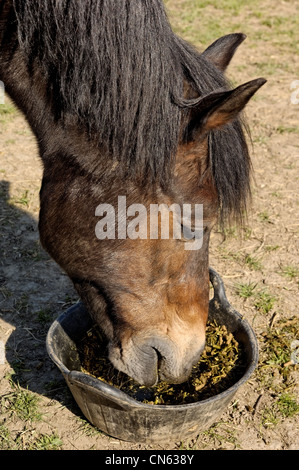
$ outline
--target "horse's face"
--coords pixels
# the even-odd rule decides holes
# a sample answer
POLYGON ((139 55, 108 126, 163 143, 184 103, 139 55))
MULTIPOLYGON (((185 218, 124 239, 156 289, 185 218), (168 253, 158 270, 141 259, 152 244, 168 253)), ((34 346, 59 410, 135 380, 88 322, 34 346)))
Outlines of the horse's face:
MULTIPOLYGON (((106 295, 111 301, 110 307, 114 313, 113 319, 108 311, 105 318, 106 332, 109 339, 109 358, 116 367, 143 384, 153 385, 158 378, 173 383, 182 382, 188 378, 191 368, 197 361, 205 343, 205 327, 208 314, 209 296, 209 274, 208 251, 209 233, 217 214, 217 196, 210 178, 205 178, 199 187, 198 182, 206 158, 207 144, 205 139, 200 145, 183 145, 178 152, 174 179, 171 189, 167 192, 160 191, 150 196, 133 189, 134 201, 142 201, 147 210, 143 217, 139 217, 138 231, 146 235, 146 239, 128 239, 120 241, 106 241, 105 269, 109 272, 110 285, 106 285, 106 295), (178 214, 166 211, 158 218, 153 218, 150 204, 165 204, 168 208, 175 204, 184 209, 184 204, 189 204, 194 213, 195 205, 203 204, 204 221, 200 220, 197 213, 191 220, 178 214), (169 239, 161 239, 161 231, 166 220, 170 222, 169 239), (192 240, 185 238, 184 231, 188 233, 189 222, 194 236, 192 240), (175 239, 172 227, 177 221, 177 231, 175 239), (157 240, 150 237, 157 229, 158 235, 157 240)), ((126 203, 129 207, 133 200, 128 194, 126 203)))
MULTIPOLYGON (((231 92, 216 93, 203 100, 199 107, 199 117, 194 117, 195 122, 188 129, 193 136, 188 143, 180 146, 177 156, 172 188, 167 194, 161 192, 155 201, 147 200, 147 207, 150 202, 165 203, 169 206, 174 203, 203 205, 203 233, 202 244, 199 249, 186 249, 186 244, 196 244, 198 240, 137 240, 127 240, 120 249, 117 256, 110 263, 113 268, 111 281, 115 275, 121 288, 114 290, 116 321, 111 325, 110 358, 114 365, 143 384, 152 385, 159 378, 173 383, 185 381, 204 348, 205 340, 205 327, 208 315, 209 297, 209 273, 208 252, 209 234, 217 215, 218 205, 217 193, 208 166, 208 144, 207 131, 221 127, 232 120, 245 105, 251 96, 264 82, 257 80, 244 85, 231 92)), ((182 231, 186 222, 182 219, 182 231)), ((144 199, 144 194, 139 197, 144 199)))
MULTIPOLYGON (((264 82, 257 80, 241 86, 232 91, 213 93, 201 101, 197 110, 193 111, 187 127, 189 138, 178 148, 172 183, 168 190, 159 189, 148 191, 131 183, 125 187, 117 178, 101 198, 114 207, 112 225, 106 214, 99 226, 110 232, 112 226, 112 239, 98 240, 101 260, 97 275, 99 280, 90 292, 90 285, 80 289, 80 294, 86 301, 96 320, 103 328, 109 340, 109 357, 116 368, 126 373, 142 384, 153 385, 159 378, 173 383, 185 381, 204 348, 205 340, 205 327, 208 315, 209 297, 209 270, 208 255, 209 233, 216 219, 218 210, 218 196, 208 164, 208 132, 222 127, 236 117, 252 95, 264 82), (181 208, 189 204, 194 213, 196 205, 203 205, 203 221, 194 218, 189 225, 189 229, 202 228, 201 236, 188 239, 188 220, 182 216, 177 226, 182 232, 182 237, 176 237, 169 231, 169 239, 162 239, 162 217, 151 220, 151 204, 165 204, 169 208, 175 203, 181 208), (117 238, 119 226, 123 218, 117 201, 119 195, 125 195, 131 227, 131 236, 117 238), (131 204, 142 204, 146 210, 142 212, 139 207, 131 204), (135 218, 135 210, 139 212, 137 225, 135 218)), ((177 221, 178 213, 171 213, 170 222, 177 221)), ((97 215, 103 215, 107 208, 98 209, 97 215)))

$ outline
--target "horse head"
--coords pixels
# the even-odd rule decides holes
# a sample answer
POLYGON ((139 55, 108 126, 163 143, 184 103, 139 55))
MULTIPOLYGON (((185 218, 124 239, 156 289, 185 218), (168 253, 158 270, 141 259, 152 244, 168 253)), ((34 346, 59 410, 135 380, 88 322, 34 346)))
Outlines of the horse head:
POLYGON ((250 161, 240 116, 249 99, 266 81, 259 78, 231 90, 224 77, 224 73, 237 47, 246 37, 240 33, 220 38, 201 54, 175 35, 167 22, 161 0, 111 0, 109 7, 101 0, 57 2, 49 0, 41 7, 33 0, 14 0, 4 12, 7 18, 17 17, 1 35, 0 77, 9 93, 25 114, 37 138, 44 167, 39 228, 43 246, 69 276, 91 315, 107 336, 109 357, 114 366, 143 384, 152 385, 161 379, 174 383, 185 381, 204 348, 209 304, 209 237, 215 221, 243 214, 250 189, 250 161))

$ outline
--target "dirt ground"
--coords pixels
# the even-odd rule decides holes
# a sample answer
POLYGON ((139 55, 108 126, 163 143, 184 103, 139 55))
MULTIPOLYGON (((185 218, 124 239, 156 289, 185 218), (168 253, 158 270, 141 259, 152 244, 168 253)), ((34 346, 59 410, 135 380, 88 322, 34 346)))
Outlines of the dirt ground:
MULTIPOLYGON (((253 376, 239 391, 219 421, 211 428, 188 442, 171 442, 155 447, 117 440, 93 428, 81 414, 61 375, 47 355, 45 341, 48 328, 58 314, 77 301, 77 296, 68 278, 40 247, 37 227, 42 170, 34 137, 22 115, 12 107, 7 97, 4 105, 0 105, 0 247, 0 449, 125 450, 152 449, 176 450, 191 449, 295 450, 299 448, 298 366, 294 362, 294 341, 299 340, 298 315, 299 260, 298 255, 298 209, 299 91, 291 90, 291 84, 299 79, 298 56, 298 1, 278 1, 274 12, 269 1, 262 1, 254 9, 248 10, 250 4, 231 15, 229 24, 221 23, 214 37, 241 29, 248 35, 229 68, 229 77, 237 84, 262 76, 269 80, 247 107, 247 114, 253 145, 251 153, 254 167, 253 200, 246 227, 239 232, 235 226, 225 232, 225 236, 216 230, 211 239, 210 264, 223 277, 229 302, 253 325, 260 345, 260 363, 253 376), (5 358, 1 353, 5 345, 5 358)), ((214 15, 216 2, 202 2, 201 16, 185 20, 184 28, 179 24, 180 12, 185 13, 192 2, 169 0, 167 4, 176 28, 189 40, 196 28, 214 15)), ((201 48, 210 42, 206 37, 196 42, 201 48)))

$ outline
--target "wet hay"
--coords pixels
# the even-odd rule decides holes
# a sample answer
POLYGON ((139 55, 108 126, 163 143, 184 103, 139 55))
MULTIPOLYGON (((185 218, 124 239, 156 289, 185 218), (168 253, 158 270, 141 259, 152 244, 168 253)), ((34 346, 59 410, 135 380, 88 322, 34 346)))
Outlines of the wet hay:
POLYGON ((206 345, 199 361, 193 368, 192 372, 187 382, 180 384, 169 384, 165 382, 161 382, 152 387, 141 386, 128 376, 114 368, 108 359, 106 345, 102 335, 98 328, 94 327, 89 330, 78 346, 79 355, 83 372, 87 373, 119 389, 136 400, 149 404, 170 405, 175 405, 195 402, 209 398, 224 391, 238 381, 244 373, 245 367, 244 351, 231 332, 228 332, 225 326, 212 321, 208 323, 206 333, 206 345))

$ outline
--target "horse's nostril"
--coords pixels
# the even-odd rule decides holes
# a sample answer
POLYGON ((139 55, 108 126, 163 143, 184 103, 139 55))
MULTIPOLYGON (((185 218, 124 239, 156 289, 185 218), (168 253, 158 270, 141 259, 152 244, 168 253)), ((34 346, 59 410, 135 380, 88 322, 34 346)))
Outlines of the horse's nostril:
POLYGON ((163 360, 163 357, 159 350, 155 347, 153 347, 154 351, 156 352, 157 358, 157 371, 159 376, 160 367, 161 369, 161 364, 163 360))

